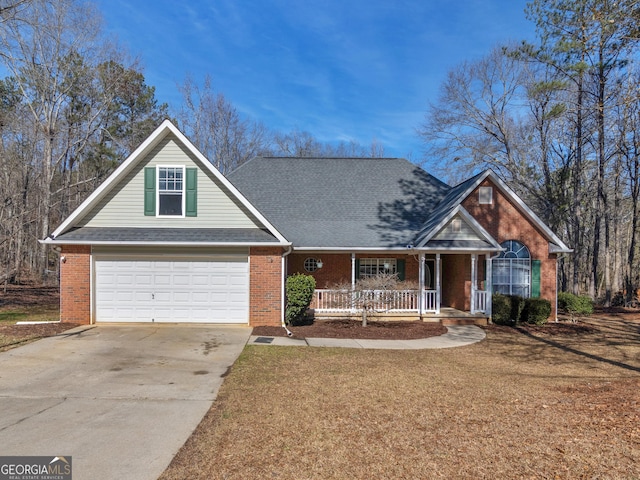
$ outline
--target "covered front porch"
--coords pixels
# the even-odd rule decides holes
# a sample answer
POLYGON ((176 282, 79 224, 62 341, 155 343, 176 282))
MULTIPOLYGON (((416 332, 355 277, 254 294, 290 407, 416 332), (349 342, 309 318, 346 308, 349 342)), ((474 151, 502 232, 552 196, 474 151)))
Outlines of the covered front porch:
POLYGON ((309 312, 317 319, 326 319, 346 316, 356 318, 362 313, 362 309, 367 308, 368 316, 388 320, 417 320, 449 323, 486 323, 491 314, 491 255, 484 252, 459 252, 437 253, 412 251, 404 254, 377 254, 366 253, 306 255, 304 259, 299 254, 293 257, 288 273, 301 270, 305 273, 310 273, 316 278, 317 286, 309 312), (358 281, 377 274, 396 274, 399 279, 397 286, 391 289, 363 289, 358 281), (348 265, 350 272, 350 283, 344 278, 348 265), (299 264, 308 267, 312 264, 316 269, 311 268, 299 269, 299 264))

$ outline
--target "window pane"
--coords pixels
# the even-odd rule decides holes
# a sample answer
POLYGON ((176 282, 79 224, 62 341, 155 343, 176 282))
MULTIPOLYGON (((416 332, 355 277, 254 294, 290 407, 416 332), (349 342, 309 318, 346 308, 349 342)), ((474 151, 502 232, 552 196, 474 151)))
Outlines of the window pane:
POLYGON ((359 277, 362 278, 374 277, 380 274, 397 274, 397 259, 364 258, 359 260, 360 264, 359 277))
POLYGON ((182 195, 170 194, 162 194, 162 192, 159 196, 159 215, 171 215, 182 216, 182 195))
POLYGON ((510 240, 500 244, 506 250, 502 252, 499 258, 493 261, 492 268, 492 273, 493 291, 499 293, 517 295, 524 297, 529 297, 530 293, 531 273, 531 267, 530 254, 528 248, 523 244, 514 240, 510 240))

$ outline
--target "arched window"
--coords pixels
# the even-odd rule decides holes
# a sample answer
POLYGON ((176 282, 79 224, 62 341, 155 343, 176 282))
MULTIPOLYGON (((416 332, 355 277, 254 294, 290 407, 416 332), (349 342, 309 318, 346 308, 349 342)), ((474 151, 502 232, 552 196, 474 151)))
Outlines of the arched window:
POLYGON ((523 244, 515 240, 509 240, 502 243, 501 247, 505 248, 498 258, 493 260, 492 267, 492 276, 493 292, 509 295, 518 295, 526 298, 530 297, 531 287, 531 257, 528 248, 523 244))

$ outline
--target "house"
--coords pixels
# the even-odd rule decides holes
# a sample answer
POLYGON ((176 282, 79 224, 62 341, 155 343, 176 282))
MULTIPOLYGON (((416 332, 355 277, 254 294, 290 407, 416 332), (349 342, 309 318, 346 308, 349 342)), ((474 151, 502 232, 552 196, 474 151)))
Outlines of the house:
POLYGON ((489 316, 492 291, 549 298, 555 312, 557 256, 571 251, 502 180, 488 170, 452 188, 405 159, 289 158, 255 158, 224 177, 171 122, 165 121, 122 163, 120 167, 43 242, 52 245, 60 254, 61 320, 72 322, 196 322, 280 325, 283 319, 285 279, 290 274, 301 271, 315 276, 318 286, 313 306, 317 314, 341 312, 336 307, 334 285, 385 272, 412 283, 411 287, 399 292, 387 310, 421 318, 437 318, 445 307, 489 316))

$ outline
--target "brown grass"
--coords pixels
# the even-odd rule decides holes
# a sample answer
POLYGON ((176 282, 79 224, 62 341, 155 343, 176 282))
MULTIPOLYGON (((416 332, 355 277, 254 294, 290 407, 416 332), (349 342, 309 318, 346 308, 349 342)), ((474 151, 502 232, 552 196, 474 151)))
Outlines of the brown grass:
POLYGON ((57 287, 45 287, 34 285, 9 285, 5 288, 0 286, 0 352, 8 350, 42 338, 56 335, 78 325, 67 323, 62 324, 56 323, 52 324, 44 322, 59 321, 59 295, 57 287), (35 325, 16 325, 16 322, 43 322, 35 325))
POLYGON ((580 328, 517 330, 509 328, 489 327, 487 340, 472 346, 447 350, 394 351, 248 346, 224 382, 217 401, 161 479, 234 479, 277 478, 281 479, 340 478, 640 478, 640 321, 623 315, 585 322, 580 328))

